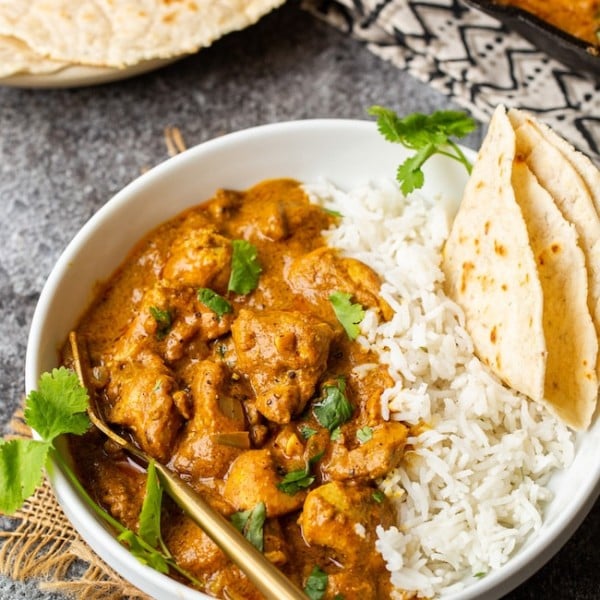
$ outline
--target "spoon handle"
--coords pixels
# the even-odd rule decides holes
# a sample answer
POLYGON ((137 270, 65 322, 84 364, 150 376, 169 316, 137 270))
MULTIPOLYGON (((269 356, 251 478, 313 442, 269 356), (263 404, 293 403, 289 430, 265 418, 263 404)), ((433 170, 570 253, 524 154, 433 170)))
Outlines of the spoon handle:
POLYGON ((301 591, 276 567, 269 561, 249 542, 244 538, 234 526, 215 510, 198 494, 188 485, 163 465, 155 463, 157 472, 165 490, 173 499, 206 533, 234 563, 238 565, 261 593, 269 600, 307 600, 306 595, 301 591))

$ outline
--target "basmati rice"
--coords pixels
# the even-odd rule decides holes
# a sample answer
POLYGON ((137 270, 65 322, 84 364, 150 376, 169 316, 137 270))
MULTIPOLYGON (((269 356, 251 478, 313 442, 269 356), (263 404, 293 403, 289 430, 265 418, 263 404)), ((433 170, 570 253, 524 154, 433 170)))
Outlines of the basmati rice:
POLYGON ((338 226, 325 233, 329 244, 373 267, 382 277, 381 295, 396 312, 390 322, 379 322, 375 311, 366 311, 358 342, 376 351, 395 382, 381 397, 384 418, 425 425, 419 435, 409 439, 409 449, 401 466, 388 474, 380 483, 381 490, 398 503, 398 526, 385 530, 379 526, 377 547, 386 562, 395 586, 421 597, 434 597, 453 591, 504 563, 542 523, 544 505, 553 497, 546 486, 553 472, 570 465, 575 451, 571 432, 542 406, 531 402, 501 385, 474 356, 472 342, 464 327, 464 317, 460 308, 443 294, 440 251, 449 231, 450 215, 449 202, 413 195, 405 199, 393 181, 378 181, 346 193, 323 181, 304 187, 313 201, 344 216, 338 226))

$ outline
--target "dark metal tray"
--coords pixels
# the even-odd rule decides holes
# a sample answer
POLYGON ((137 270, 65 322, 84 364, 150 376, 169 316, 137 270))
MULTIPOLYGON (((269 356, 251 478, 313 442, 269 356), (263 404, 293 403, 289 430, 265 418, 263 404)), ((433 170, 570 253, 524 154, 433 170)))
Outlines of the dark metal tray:
POLYGON ((518 33, 547 54, 578 72, 586 72, 600 80, 600 44, 592 45, 570 35, 529 13, 516 7, 499 5, 490 0, 464 0, 465 3, 497 19, 506 25, 506 27, 518 33))

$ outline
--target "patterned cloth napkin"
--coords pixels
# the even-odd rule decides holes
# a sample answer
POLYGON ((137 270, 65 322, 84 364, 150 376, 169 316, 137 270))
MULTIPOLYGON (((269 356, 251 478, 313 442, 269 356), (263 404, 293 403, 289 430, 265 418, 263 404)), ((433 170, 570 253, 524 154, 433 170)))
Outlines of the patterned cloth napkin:
POLYGON ((304 0, 304 8, 365 43, 372 52, 439 90, 470 111, 478 119, 485 122, 498 104, 520 108, 531 112, 600 165, 600 82, 582 73, 576 73, 537 49, 518 34, 510 32, 498 21, 456 0, 304 0))

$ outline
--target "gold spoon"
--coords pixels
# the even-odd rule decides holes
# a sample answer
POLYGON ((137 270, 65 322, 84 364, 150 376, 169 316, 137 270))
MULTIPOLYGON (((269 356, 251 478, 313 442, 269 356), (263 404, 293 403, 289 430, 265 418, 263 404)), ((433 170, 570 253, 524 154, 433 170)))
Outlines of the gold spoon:
MULTIPOLYGON (((155 461, 156 471, 165 490, 184 512, 194 520, 220 548, 246 575, 267 600, 306 600, 306 595, 298 588, 257 549, 227 520, 207 503, 204 499, 167 467, 155 461)), ((90 399, 87 413, 92 423, 103 433, 126 451, 147 464, 151 459, 147 454, 112 430, 101 417, 94 398, 86 381, 86 374, 89 367, 86 354, 79 349, 76 332, 70 332, 69 337, 76 372, 82 385, 88 392, 90 399)))

